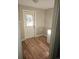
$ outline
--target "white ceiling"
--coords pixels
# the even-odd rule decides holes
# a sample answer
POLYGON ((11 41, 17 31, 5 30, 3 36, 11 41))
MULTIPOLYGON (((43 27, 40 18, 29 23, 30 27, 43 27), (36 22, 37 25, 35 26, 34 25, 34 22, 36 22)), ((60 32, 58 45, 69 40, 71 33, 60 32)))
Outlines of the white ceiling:
POLYGON ((19 4, 22 5, 33 7, 38 8, 44 9, 53 8, 54 6, 54 0, 40 0, 36 3, 33 2, 33 0, 19 0, 19 4))

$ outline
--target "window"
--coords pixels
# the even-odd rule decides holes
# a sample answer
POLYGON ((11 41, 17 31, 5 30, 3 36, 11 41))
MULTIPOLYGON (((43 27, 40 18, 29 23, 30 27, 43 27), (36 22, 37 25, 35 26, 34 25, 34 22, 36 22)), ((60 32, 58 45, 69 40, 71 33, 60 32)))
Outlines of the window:
POLYGON ((29 26, 33 26, 33 16, 31 15, 26 15, 26 25, 29 26))

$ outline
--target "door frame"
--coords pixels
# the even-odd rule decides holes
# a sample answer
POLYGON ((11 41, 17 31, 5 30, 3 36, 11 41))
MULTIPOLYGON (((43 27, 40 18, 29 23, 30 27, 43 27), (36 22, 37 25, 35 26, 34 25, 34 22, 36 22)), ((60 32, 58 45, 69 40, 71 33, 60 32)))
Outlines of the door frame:
MULTIPOLYGON (((34 10, 29 10, 23 9, 22 11, 23 15, 23 19, 24 29, 24 41, 26 39, 25 30, 25 25, 24 14, 26 12, 30 12, 31 11, 34 13, 33 17, 34 15, 33 21, 34 19, 33 25, 34 23, 33 28, 35 27, 35 23, 34 25, 35 21, 35 11, 34 10)), ((34 32, 35 34, 35 29, 34 32)), ((34 34, 34 36, 35 36, 35 35, 34 34)))
POLYGON ((54 3, 55 1, 54 8, 53 18, 54 22, 53 21, 54 25, 52 25, 51 37, 50 44, 50 50, 49 53, 50 51, 49 57, 50 55, 50 59, 56 59, 56 55, 58 46, 58 43, 60 48, 60 1, 61 0, 55 0, 54 3), (57 33, 58 31, 59 33, 57 33), (58 37, 58 38, 57 39, 57 37, 58 37))

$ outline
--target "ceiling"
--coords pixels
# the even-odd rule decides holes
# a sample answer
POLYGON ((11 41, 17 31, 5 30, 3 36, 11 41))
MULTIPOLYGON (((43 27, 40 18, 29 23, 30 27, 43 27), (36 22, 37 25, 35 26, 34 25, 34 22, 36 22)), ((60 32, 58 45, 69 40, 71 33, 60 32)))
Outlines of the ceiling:
POLYGON ((40 0, 36 3, 32 1, 34 0, 19 0, 19 4, 22 5, 28 6, 36 8, 47 9, 55 7, 54 6, 54 0, 40 0))

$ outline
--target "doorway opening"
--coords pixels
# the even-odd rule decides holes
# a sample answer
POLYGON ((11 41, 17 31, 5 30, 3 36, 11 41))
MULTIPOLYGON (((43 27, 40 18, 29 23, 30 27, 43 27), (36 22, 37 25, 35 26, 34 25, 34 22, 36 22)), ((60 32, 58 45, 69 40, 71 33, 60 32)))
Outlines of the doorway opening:
POLYGON ((50 51, 51 43, 50 45, 51 41, 51 37, 52 35, 55 36, 55 33, 53 33, 55 29, 56 23, 56 22, 53 17, 54 17, 54 0, 19 0, 19 17, 20 25, 21 33, 22 45, 23 59, 50 59, 50 51))

